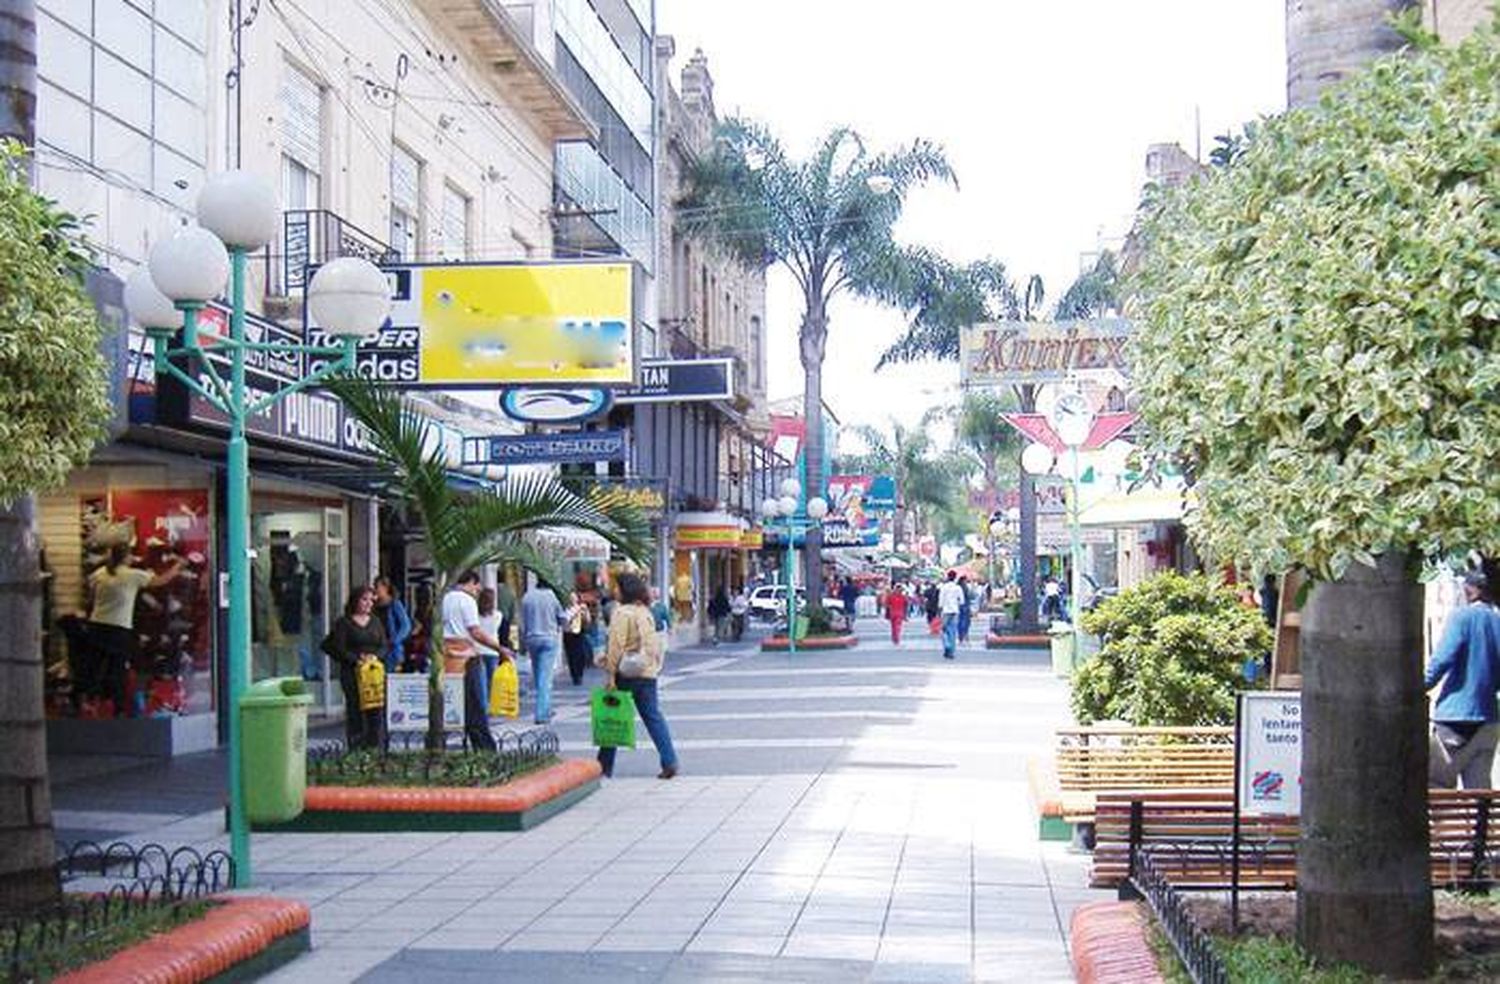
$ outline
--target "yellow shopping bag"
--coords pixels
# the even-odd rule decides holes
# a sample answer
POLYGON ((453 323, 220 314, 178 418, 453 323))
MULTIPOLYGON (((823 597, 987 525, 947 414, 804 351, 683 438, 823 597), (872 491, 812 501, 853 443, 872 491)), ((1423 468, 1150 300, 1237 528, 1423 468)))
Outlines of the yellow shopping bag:
POLYGON ((356 671, 359 711, 367 711, 384 706, 386 699, 385 667, 378 659, 368 659, 358 664, 356 671))
POLYGON ((491 716, 514 718, 519 715, 520 707, 519 680, 513 660, 504 660, 499 664, 490 681, 490 698, 488 711, 491 716))

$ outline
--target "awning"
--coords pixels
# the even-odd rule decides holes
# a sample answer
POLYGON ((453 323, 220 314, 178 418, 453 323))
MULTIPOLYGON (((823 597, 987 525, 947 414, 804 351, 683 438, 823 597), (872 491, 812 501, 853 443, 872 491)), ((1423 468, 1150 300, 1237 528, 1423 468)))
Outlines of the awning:
POLYGON ((677 514, 674 526, 674 539, 676 548, 680 550, 707 549, 740 549, 742 545, 742 524, 738 517, 726 512, 683 512, 677 514))
POLYGON ((1121 527, 1182 520, 1191 492, 1177 487, 1146 486, 1130 492, 1110 494, 1085 505, 1079 516, 1080 524, 1086 526, 1121 527))

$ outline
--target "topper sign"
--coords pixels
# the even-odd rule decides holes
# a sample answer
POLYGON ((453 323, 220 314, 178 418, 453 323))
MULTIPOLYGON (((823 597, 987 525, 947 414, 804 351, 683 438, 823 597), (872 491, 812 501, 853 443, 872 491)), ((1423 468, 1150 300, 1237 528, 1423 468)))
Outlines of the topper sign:
POLYGON ((1016 321, 978 324, 965 327, 960 334, 961 375, 964 383, 971 385, 1010 385, 1042 382, 1063 379, 1080 372, 1108 370, 1121 374, 1129 373, 1128 349, 1131 323, 1123 319, 1092 319, 1079 321, 1045 322, 1016 321))

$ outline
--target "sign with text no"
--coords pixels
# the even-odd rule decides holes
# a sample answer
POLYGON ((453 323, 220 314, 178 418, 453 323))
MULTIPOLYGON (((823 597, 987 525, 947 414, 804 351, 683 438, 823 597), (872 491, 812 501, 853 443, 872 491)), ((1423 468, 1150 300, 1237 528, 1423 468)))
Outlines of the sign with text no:
POLYGON ((1294 691, 1261 691, 1241 693, 1236 738, 1239 810, 1245 815, 1298 816, 1300 811, 1302 750, 1301 693, 1294 691))
POLYGON ((627 447, 625 433, 622 429, 546 435, 498 435, 466 439, 462 458, 465 465, 507 465, 541 463, 582 463, 625 460, 627 447))

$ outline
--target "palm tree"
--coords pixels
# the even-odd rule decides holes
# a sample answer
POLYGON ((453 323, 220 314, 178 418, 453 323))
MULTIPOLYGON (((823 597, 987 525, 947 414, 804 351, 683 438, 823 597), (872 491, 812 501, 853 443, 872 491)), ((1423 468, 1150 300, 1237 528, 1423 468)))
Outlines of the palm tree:
POLYGON ((1020 433, 1004 419, 1004 415, 1017 410, 1019 401, 1011 394, 995 394, 979 391, 967 392, 956 410, 958 444, 972 456, 979 467, 986 491, 998 493, 1002 487, 1010 484, 1013 475, 1018 476, 1018 460, 1025 443, 1020 433))
MULTIPOLYGON (((963 304, 964 268, 952 266, 930 251, 901 246, 892 231, 909 193, 930 182, 954 183, 954 174, 942 149, 922 139, 890 152, 870 153, 856 132, 842 126, 827 133, 807 160, 793 160, 768 128, 741 119, 724 123, 712 152, 697 161, 688 174, 688 190, 678 212, 686 233, 706 236, 751 268, 779 264, 791 273, 803 296, 803 313, 798 335, 800 360, 804 371, 805 459, 808 488, 821 489, 825 482, 821 371, 826 352, 830 303, 841 294, 853 294, 909 311, 914 327, 945 316, 950 307, 963 304)), ((805 583, 821 584, 821 534, 815 528, 807 537, 805 583)))
MULTIPOLYGON (((389 477, 388 493, 404 501, 424 529, 435 572, 434 596, 439 599, 461 572, 492 564, 515 564, 559 589, 565 583, 552 559, 541 552, 527 534, 541 529, 570 527, 594 532, 606 538, 624 556, 636 562, 650 555, 649 529, 640 513, 605 496, 589 501, 548 475, 510 477, 499 488, 471 494, 454 491, 440 443, 431 439, 428 421, 408 408, 398 393, 355 376, 334 380, 329 387, 367 430, 370 449, 389 477)), ((440 632, 430 633, 429 747, 443 748, 442 641, 440 632)))
MULTIPOLYGON (((1352 961, 1405 978, 1431 966, 1433 905, 1429 874, 1426 804, 1426 706, 1415 658, 1422 636, 1423 592, 1415 577, 1416 559, 1395 551, 1381 557, 1375 569, 1355 563, 1344 577, 1314 588, 1303 611, 1300 648, 1303 674, 1303 790, 1297 885, 1299 943, 1322 961, 1352 961)), ((1377 57, 1399 49, 1404 42, 1389 18, 1416 3, 1411 0, 1289 0, 1287 7, 1287 83, 1290 106, 1315 104, 1325 88, 1377 57)))

